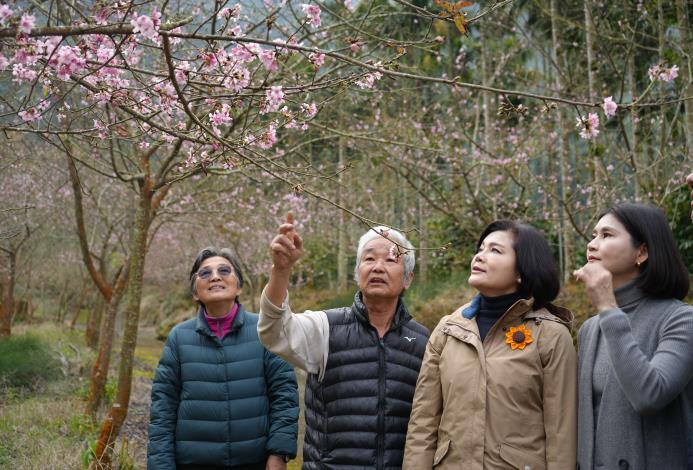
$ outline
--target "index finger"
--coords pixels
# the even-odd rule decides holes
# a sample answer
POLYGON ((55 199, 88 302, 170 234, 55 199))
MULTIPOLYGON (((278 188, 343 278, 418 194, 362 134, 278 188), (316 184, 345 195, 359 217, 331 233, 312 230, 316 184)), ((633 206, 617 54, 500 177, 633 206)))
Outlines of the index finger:
POLYGON ((287 224, 294 224, 294 216, 292 212, 293 211, 288 211, 286 221, 287 224))

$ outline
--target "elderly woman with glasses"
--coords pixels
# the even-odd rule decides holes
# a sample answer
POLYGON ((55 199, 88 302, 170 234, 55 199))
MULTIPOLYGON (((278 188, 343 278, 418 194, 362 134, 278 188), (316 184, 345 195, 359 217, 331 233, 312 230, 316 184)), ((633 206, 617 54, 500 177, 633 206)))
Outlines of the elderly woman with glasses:
POLYGON ((229 250, 210 247, 202 250, 194 261, 190 276, 192 296, 200 304, 197 316, 174 327, 168 337, 154 378, 149 431, 148 469, 204 469, 285 470, 287 461, 296 455, 299 407, 296 377, 291 366, 264 348, 258 338, 257 327, 258 315, 246 311, 238 299, 243 283, 243 277, 238 262, 229 250))

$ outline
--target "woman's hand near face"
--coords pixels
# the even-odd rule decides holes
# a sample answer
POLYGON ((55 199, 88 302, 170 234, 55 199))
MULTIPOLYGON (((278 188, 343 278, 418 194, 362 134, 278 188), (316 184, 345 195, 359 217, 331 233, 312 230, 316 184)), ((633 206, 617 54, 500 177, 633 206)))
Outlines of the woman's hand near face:
POLYGON ((573 272, 574 276, 585 284, 586 290, 589 297, 597 312, 601 312, 609 309, 618 307, 613 291, 612 274, 599 262, 589 262, 579 269, 573 272))
POLYGON ((275 269, 284 270, 290 270, 303 253, 303 241, 295 229, 293 224, 294 222, 293 215, 290 211, 287 215, 287 220, 279 228, 278 233, 271 242, 271 250, 273 263, 275 269))

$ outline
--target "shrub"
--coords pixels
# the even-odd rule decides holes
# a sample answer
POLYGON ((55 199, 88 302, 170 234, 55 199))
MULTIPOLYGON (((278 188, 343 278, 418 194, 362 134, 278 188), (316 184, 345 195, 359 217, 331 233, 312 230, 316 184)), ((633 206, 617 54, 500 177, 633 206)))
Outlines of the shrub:
POLYGON ((5 386, 35 388, 42 383, 56 379, 60 376, 59 362, 46 344, 36 337, 31 335, 22 335, 0 340, 0 380, 5 386))

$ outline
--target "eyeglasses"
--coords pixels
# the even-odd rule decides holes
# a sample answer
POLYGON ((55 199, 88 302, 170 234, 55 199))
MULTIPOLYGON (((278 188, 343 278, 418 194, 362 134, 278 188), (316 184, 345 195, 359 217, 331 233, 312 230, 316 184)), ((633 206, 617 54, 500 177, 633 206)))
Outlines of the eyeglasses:
MULTIPOLYGON (((205 267, 199 270, 196 274, 200 279, 205 280, 211 278, 215 270, 214 269, 205 267)), ((227 265, 220 265, 216 270, 219 276, 224 277, 228 277, 234 272, 232 267, 227 265)))

